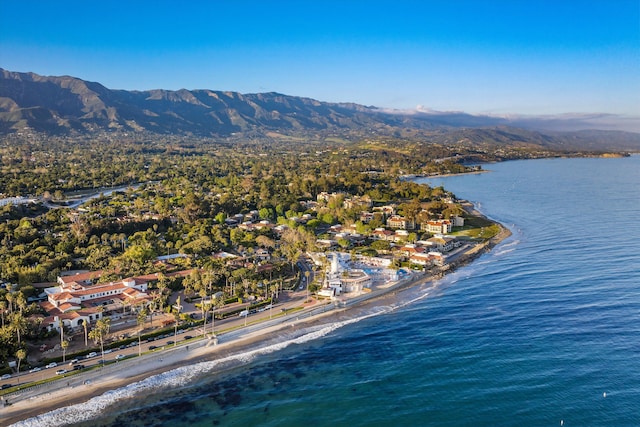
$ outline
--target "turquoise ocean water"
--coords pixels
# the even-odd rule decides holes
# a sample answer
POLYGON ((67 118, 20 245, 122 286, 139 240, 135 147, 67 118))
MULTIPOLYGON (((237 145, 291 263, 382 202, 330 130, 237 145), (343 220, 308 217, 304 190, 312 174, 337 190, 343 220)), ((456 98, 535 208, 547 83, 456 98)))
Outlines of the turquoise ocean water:
MULTIPOLYGON (((488 173, 427 180, 474 202, 484 214, 508 226, 514 235, 491 252, 437 282, 413 288, 331 319, 330 323, 291 335, 283 334, 262 351, 235 357, 233 367, 222 370, 214 361, 202 367, 202 374, 187 381, 168 381, 170 388, 127 387, 78 407, 65 408, 22 425, 61 425, 63 421, 78 425, 139 426, 529 426, 640 426, 640 156, 616 159, 565 159, 518 161, 487 165, 488 173)), ((148 381, 162 383, 163 377, 148 381)), ((167 375, 179 378, 182 372, 167 375)))

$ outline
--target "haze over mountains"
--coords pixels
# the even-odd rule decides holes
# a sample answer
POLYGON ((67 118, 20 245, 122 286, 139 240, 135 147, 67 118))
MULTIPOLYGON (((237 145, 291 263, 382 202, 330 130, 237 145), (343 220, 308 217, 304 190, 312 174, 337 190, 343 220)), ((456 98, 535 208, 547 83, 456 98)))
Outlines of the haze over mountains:
POLYGON ((331 103, 276 93, 241 94, 236 92, 205 90, 163 90, 137 91, 111 90, 98 83, 67 76, 49 77, 0 69, 0 135, 27 129, 50 134, 85 134, 105 130, 146 131, 161 134, 176 134, 188 136, 221 137, 237 134, 265 135, 271 132, 294 134, 313 132, 340 134, 356 133, 395 136, 428 136, 440 142, 470 140, 536 144, 552 148, 574 148, 600 150, 640 150, 640 134, 608 130, 592 131, 600 125, 609 130, 620 125, 616 117, 607 115, 544 117, 514 117, 508 118, 417 110, 409 111, 388 110, 350 103, 331 103))

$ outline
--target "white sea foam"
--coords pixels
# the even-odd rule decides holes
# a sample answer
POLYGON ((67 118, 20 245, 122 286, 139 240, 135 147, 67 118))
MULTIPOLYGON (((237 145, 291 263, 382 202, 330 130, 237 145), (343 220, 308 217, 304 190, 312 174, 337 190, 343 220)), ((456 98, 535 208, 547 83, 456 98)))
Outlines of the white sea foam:
POLYGON ((235 362, 249 363, 258 356, 279 351, 293 344, 300 344, 319 339, 340 328, 373 317, 392 312, 400 308, 404 308, 431 296, 442 287, 450 285, 458 281, 461 275, 468 275, 460 271, 456 271, 439 280, 432 282, 428 282, 416 290, 416 294, 393 305, 380 306, 373 306, 365 313, 357 317, 328 324, 317 325, 304 329, 301 334, 290 339, 241 353, 235 354, 211 361, 203 362, 174 369, 145 379, 118 389, 109 391, 86 402, 57 409, 53 411, 13 424, 17 427, 36 427, 60 426, 83 422, 100 417, 111 406, 125 400, 133 398, 142 394, 148 394, 152 390, 181 387, 189 383, 197 377, 223 367, 227 364, 235 362))
POLYGON ((17 423, 11 426, 28 427, 54 427, 83 422, 99 417, 111 406, 121 401, 132 398, 143 393, 148 394, 150 390, 181 387, 197 377, 210 372, 230 362, 249 363, 258 356, 275 352, 283 349, 293 344, 300 344, 318 339, 344 326, 390 311, 390 307, 382 311, 376 308, 369 313, 359 317, 338 322, 307 328, 302 335, 288 340, 241 353, 228 356, 212 361, 202 362, 192 365, 182 367, 156 375, 118 389, 109 391, 86 402, 61 408, 17 423))

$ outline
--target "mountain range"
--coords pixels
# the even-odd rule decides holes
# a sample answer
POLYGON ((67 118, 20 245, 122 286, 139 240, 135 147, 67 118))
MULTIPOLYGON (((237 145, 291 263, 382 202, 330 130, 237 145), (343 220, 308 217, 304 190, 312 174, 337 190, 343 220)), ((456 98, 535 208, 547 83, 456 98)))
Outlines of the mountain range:
POLYGON ((138 91, 112 90, 98 83, 67 76, 52 77, 0 69, 0 135, 28 129, 49 134, 86 134, 107 130, 143 131, 161 134, 175 134, 188 136, 221 137, 237 134, 265 135, 276 132, 286 134, 316 133, 403 136, 421 136, 444 141, 460 139, 535 144, 554 148, 576 148, 598 150, 610 149, 640 151, 640 133, 593 129, 598 123, 606 123, 610 116, 502 117, 474 115, 459 112, 443 113, 418 109, 410 111, 390 110, 350 103, 332 103, 274 93, 241 94, 237 92, 206 90, 158 90, 138 91))

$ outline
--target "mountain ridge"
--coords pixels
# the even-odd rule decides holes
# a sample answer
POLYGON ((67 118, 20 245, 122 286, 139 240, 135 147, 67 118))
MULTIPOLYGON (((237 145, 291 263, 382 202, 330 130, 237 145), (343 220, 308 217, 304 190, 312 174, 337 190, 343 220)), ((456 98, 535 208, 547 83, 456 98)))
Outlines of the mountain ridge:
POLYGON ((455 140, 455 134, 465 134, 464 138, 479 140, 492 139, 506 143, 532 143, 553 148, 587 146, 591 149, 605 149, 640 150, 640 134, 625 132, 612 134, 616 144, 607 144, 607 131, 590 132, 583 129, 572 132, 547 131, 535 127, 535 122, 488 116, 478 116, 460 112, 442 113, 427 113, 423 111, 404 112, 351 103, 331 103, 273 92, 246 94, 230 91, 195 89, 130 91, 118 89, 110 89, 97 82, 86 81, 72 76, 42 76, 32 72, 22 73, 0 69, 0 135, 28 129, 49 134, 89 134, 96 131, 115 130, 208 137, 225 137, 237 134, 265 135, 271 132, 292 133, 319 132, 343 134, 377 135, 397 137, 426 137, 444 140, 455 140))

